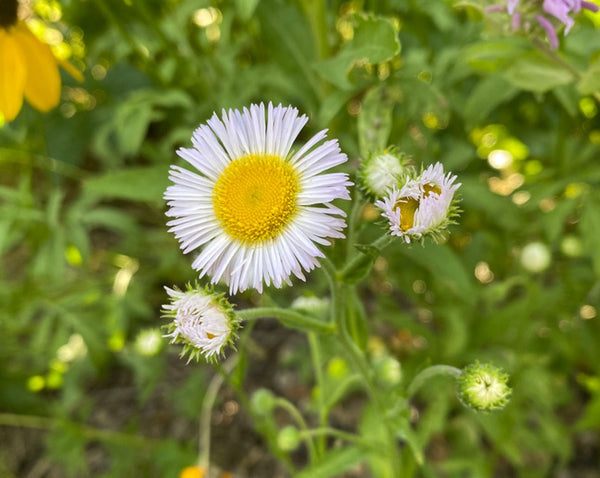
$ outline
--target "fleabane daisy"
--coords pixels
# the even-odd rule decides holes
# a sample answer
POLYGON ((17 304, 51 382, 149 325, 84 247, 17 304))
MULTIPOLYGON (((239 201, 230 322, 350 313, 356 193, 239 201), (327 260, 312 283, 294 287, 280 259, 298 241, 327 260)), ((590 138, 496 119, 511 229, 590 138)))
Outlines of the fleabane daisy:
POLYGON ((455 183, 456 177, 450 173, 444 174, 443 166, 439 162, 434 165, 429 166, 420 176, 407 180, 399 190, 394 186, 383 199, 376 201, 375 205, 382 210, 382 216, 388 220, 390 233, 403 239, 408 243, 413 239, 421 239, 428 234, 435 239, 439 239, 458 211, 453 202, 455 192, 460 187, 461 183, 455 183))
POLYGON ((163 306, 163 316, 173 320, 165 326, 168 332, 165 336, 171 338, 173 343, 184 343, 184 348, 181 356, 189 355, 189 359, 198 359, 201 354, 208 360, 213 360, 222 353, 225 346, 232 344, 236 337, 235 331, 239 325, 231 306, 223 296, 223 294, 217 294, 209 288, 202 289, 188 285, 186 292, 165 287, 170 299, 170 303, 163 306))
POLYGON ((396 153, 392 148, 371 156, 362 162, 359 171, 360 185, 365 194, 374 199, 380 199, 394 186, 401 182, 405 177, 414 173, 413 167, 409 165, 410 158, 402 153, 396 153))
POLYGON ((305 115, 299 116, 296 108, 259 104, 248 109, 223 111, 221 119, 215 114, 195 131, 192 138, 193 148, 180 148, 177 153, 198 171, 194 172, 172 165, 169 177, 174 184, 167 188, 165 195, 169 208, 166 215, 177 218, 167 222, 185 254, 198 249, 199 253, 191 266, 203 275, 209 275, 213 283, 224 280, 232 294, 252 287, 262 292, 263 284, 278 287, 290 282, 291 273, 305 281, 304 273, 319 265, 318 258, 324 256, 316 245, 330 245, 329 238, 343 238, 345 212, 331 204, 335 199, 350 199, 348 188, 351 184, 346 173, 322 173, 327 170, 346 161, 347 157, 340 150, 337 140, 325 141, 327 129, 319 132, 297 150, 292 150, 293 143, 308 119, 305 115))

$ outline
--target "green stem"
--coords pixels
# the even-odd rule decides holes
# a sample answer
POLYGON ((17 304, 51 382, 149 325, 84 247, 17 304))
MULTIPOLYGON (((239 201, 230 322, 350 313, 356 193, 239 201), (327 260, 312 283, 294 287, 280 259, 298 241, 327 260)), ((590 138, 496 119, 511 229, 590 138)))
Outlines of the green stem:
POLYGON ((362 353, 352 339, 347 328, 345 310, 348 284, 337 284, 333 291, 333 304, 334 318, 338 328, 338 334, 341 343, 350 359, 358 370, 361 376, 363 383, 368 394, 375 406, 379 419, 385 426, 387 433, 388 452, 394 472, 394 476, 400 476, 399 469, 398 455, 395 448, 395 436, 394 432, 385 416, 385 407, 376 391, 376 388, 371 376, 369 366, 362 353))
POLYGON ((371 449, 377 449, 381 447, 381 443, 374 443, 366 440, 355 434, 330 427, 320 427, 320 428, 308 430, 301 432, 301 436, 311 437, 316 436, 320 437, 333 436, 349 442, 354 443, 364 448, 371 449))
POLYGON ((348 217, 348 227, 346 247, 346 256, 350 257, 354 251, 353 252, 353 247, 355 243, 356 229, 356 225, 359 218, 366 202, 362 197, 357 188, 354 188, 354 195, 352 207, 351 211, 348 217))
POLYGON ((212 410, 220 389, 225 379, 225 375, 229 375, 238 363, 238 355, 236 354, 228 359, 224 364, 222 368, 223 373, 214 375, 211 380, 206 390, 204 398, 202 402, 200 418, 199 445, 198 465, 205 468, 208 476, 210 469, 210 446, 211 440, 210 427, 212 410))
POLYGON ((276 318, 281 321, 284 325, 294 328, 322 333, 331 333, 335 331, 335 325, 303 314, 290 309, 284 309, 276 307, 260 307, 256 308, 242 310, 237 312, 237 316, 244 320, 253 320, 261 318, 267 318, 271 317, 276 318))
MULTIPOLYGON (((308 430, 308 426, 302 415, 294 405, 294 404, 282 397, 278 397, 275 401, 276 406, 285 409, 292 416, 299 426, 305 434, 308 430)), ((317 453, 314 443, 310 436, 307 435, 305 441, 306 442, 310 458, 310 462, 314 464, 317 453)))
POLYGON ((423 370, 414 377, 407 390, 407 394, 409 398, 413 396, 427 381, 434 377, 444 375, 449 376, 458 377, 462 374, 462 370, 452 366, 444 365, 433 365, 423 370))
POLYGON ((327 58, 329 50, 328 46, 327 37, 326 1, 320 0, 301 0, 300 2, 306 18, 310 25, 313 34, 312 36, 317 42, 317 50, 318 58, 321 59, 327 58))
MULTIPOLYGON (((327 416, 328 412, 325 406, 323 392, 324 394, 324 380, 322 366, 321 350, 318 336, 314 333, 307 333, 308 337, 312 362, 316 380, 317 395, 317 399, 319 411, 319 426, 324 427, 327 423, 327 416)), ((321 456, 325 451, 326 444, 324 435, 317 440, 317 456, 321 456)))

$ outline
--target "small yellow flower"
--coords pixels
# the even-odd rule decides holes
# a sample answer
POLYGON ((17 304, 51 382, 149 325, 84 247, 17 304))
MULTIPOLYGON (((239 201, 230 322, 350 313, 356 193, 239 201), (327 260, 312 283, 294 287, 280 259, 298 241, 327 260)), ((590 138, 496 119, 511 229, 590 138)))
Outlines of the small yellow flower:
POLYGON ((204 478, 206 474, 206 469, 201 466, 190 466, 181 470, 179 478, 204 478))
POLYGON ((14 120, 22 108, 24 97, 31 106, 42 112, 48 112, 60 103, 61 80, 58 68, 60 63, 72 75, 77 79, 81 80, 81 74, 71 65, 56 58, 49 46, 37 38, 31 31, 25 22, 17 19, 16 14, 16 1, 13 10, 13 2, 9 1, 7 6, 0 16, 0 112, 8 122, 14 120))

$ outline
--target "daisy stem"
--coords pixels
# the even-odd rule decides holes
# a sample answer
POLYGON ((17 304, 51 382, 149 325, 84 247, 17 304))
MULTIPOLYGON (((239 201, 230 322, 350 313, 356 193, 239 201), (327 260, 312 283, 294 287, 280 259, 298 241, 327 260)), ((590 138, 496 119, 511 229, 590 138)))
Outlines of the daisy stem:
POLYGON ((328 55, 327 29, 326 8, 326 2, 319 0, 301 0, 300 3, 312 30, 313 36, 317 41, 317 51, 319 59, 325 59, 328 55))
POLYGON ((395 446, 395 435, 389 423, 385 418, 385 407, 376 391, 375 385, 372 379, 368 364, 362 352, 354 342, 348 330, 346 320, 346 308, 349 284, 337 283, 332 292, 333 311, 335 322, 338 326, 337 333, 344 348, 351 361, 359 371, 366 390, 371 399, 380 420, 385 426, 387 433, 388 450, 390 461, 394 471, 394 476, 400 476, 398 457, 395 446))
POLYGON ((309 430, 301 432, 301 436, 315 436, 324 437, 328 435, 356 444, 364 448, 371 449, 375 449, 382 444, 376 443, 372 443, 355 434, 330 427, 323 427, 309 430))
POLYGON ((237 312, 237 316, 243 320, 252 320, 271 317, 276 318, 286 326, 306 331, 324 333, 331 333, 335 331, 335 325, 323 321, 292 310, 275 307, 257 307, 259 308, 246 309, 237 312))
POLYGON ((208 476, 210 465, 210 452, 211 426, 210 428, 212 410, 219 391, 225 379, 225 375, 229 375, 236 365, 238 361, 238 355, 234 355, 225 362, 222 368, 223 374, 215 374, 212 378, 208 386, 201 405, 199 439, 199 448, 198 465, 205 468, 208 476))
POLYGON ((346 244, 346 256, 349 257, 353 251, 352 252, 352 248, 355 242, 356 230, 356 225, 362 211, 366 202, 362 197, 360 193, 359 194, 356 187, 354 191, 355 196, 353 200, 352 208, 348 218, 348 230, 346 244))
MULTIPOLYGON (((324 380, 322 366, 321 350, 318 336, 312 332, 307 334, 309 342, 311 357, 316 380, 317 397, 319 412, 319 426, 322 427, 326 426, 328 411, 325 406, 323 392, 324 394, 324 380)), ((319 436, 316 445, 317 456, 319 457, 324 453, 326 445, 324 436, 319 436)))
POLYGON ((305 442, 306 442, 310 458, 310 462, 314 464, 317 454, 314 442, 310 436, 306 433, 309 431, 308 426, 302 415, 292 402, 282 397, 278 397, 275 401, 276 406, 284 409, 292 416, 299 426, 305 435, 305 442))
POLYGON ((413 379, 407 389, 407 397, 410 398, 430 379, 436 376, 445 375, 457 378, 462 374, 462 370, 452 366, 440 364, 441 365, 434 365, 426 368, 417 374, 413 379))

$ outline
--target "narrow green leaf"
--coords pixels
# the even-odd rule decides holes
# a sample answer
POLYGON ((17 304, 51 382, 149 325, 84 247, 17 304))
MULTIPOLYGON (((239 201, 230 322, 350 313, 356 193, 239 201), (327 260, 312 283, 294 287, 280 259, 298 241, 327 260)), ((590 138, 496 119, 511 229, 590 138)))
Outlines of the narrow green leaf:
POLYGON ((85 193, 102 198, 123 199, 137 201, 161 201, 162 196, 169 182, 168 177, 168 166, 164 165, 159 166, 130 168, 117 171, 113 171, 87 179, 84 183, 84 189, 85 193))
POLYGON ((386 148, 392 125, 392 114, 393 104, 384 86, 381 85, 370 90, 364 97, 358 119, 359 147, 361 155, 365 158, 371 154, 382 150, 386 148))

